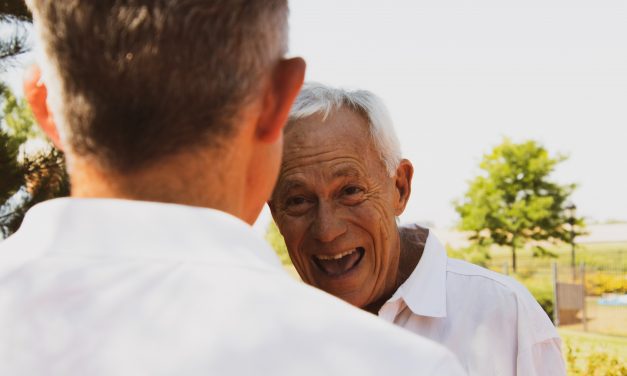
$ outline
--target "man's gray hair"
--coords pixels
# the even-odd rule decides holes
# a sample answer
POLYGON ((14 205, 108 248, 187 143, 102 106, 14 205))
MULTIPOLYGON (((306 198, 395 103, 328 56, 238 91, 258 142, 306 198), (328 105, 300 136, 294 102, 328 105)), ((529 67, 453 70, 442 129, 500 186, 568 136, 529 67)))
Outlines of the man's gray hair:
POLYGON ((332 87, 317 83, 306 83, 303 87, 291 110, 288 125, 300 119, 306 118, 315 114, 321 114, 325 120, 332 111, 345 107, 355 111, 365 116, 369 126, 369 131, 373 142, 390 176, 394 176, 397 168, 402 158, 400 144, 394 129, 392 120, 386 107, 381 99, 371 92, 366 90, 347 90, 332 87))
POLYGON ((286 51, 288 7, 287 0, 27 0, 40 42, 43 79, 49 90, 50 105, 66 147, 76 155, 92 157, 106 168, 123 173, 130 172, 158 163, 162 158, 195 148, 223 146, 226 137, 235 131, 243 109, 261 90, 267 76, 286 51))

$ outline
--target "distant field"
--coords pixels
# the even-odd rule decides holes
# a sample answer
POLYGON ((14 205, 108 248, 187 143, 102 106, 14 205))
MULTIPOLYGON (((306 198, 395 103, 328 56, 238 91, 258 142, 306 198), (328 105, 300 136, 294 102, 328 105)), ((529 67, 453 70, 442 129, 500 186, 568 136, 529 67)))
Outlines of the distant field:
MULTIPOLYGON (((627 269, 627 243, 593 243, 577 245, 575 253, 577 264, 583 262, 587 265, 603 268, 618 269, 627 269)), ((571 261, 571 250, 569 245, 563 245, 556 247, 546 247, 549 251, 557 255, 557 258, 537 257, 533 257, 531 249, 517 250, 517 258, 518 264, 522 267, 530 267, 547 265, 553 260, 557 261, 559 265, 569 265, 571 261)), ((491 254, 490 266, 502 266, 505 262, 511 266, 511 249, 504 247, 492 247, 491 254)))

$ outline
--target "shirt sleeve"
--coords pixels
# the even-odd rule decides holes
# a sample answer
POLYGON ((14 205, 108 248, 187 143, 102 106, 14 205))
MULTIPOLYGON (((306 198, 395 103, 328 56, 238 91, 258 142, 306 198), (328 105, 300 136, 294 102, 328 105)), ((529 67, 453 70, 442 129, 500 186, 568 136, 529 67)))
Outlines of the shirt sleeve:
POLYGON ((536 343, 526 350, 518 354, 517 365, 517 375, 542 376, 566 376, 565 364, 561 350, 561 340, 558 338, 551 338, 541 342, 536 343))

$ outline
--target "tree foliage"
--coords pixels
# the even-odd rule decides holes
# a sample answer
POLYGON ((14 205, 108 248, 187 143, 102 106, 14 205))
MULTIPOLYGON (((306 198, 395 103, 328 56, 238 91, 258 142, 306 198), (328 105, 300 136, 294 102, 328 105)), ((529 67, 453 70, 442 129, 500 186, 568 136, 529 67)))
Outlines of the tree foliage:
POLYGON ((39 202, 56 197, 69 195, 69 179, 65 169, 65 162, 62 153, 50 145, 33 154, 27 154, 24 149, 28 142, 38 138, 43 139, 43 135, 39 132, 29 108, 23 99, 18 100, 6 86, 0 87, 3 102, 2 125, 0 132, 0 236, 5 237, 13 233, 20 225, 27 210, 39 202))
POLYGON ((5 18, 12 18, 23 21, 32 21, 32 15, 28 9, 24 0, 2 0, 0 3, 0 17, 5 18))
MULTIPOLYGON (((69 182, 62 153, 50 146, 34 154, 27 154, 25 148, 31 140, 39 138, 43 139, 43 135, 39 132, 29 108, 23 99, 16 98, 6 85, 0 83, 0 96, 2 100, 2 108, 0 132, 0 237, 5 237, 17 230, 27 210, 34 205, 44 200, 69 194, 69 182)), ((0 23, 4 31, 0 40, 0 71, 5 71, 21 53, 28 52, 28 25, 33 19, 23 0, 0 1, 0 23)))
POLYGON ((0 22, 5 30, 13 29, 10 33, 4 35, 0 42, 0 70, 4 71, 13 61, 16 56, 28 51, 28 42, 27 44, 28 35, 26 31, 26 27, 32 20, 32 16, 25 4, 24 0, 2 0, 0 3, 0 22))
MULTIPOLYGON (((550 176, 558 164, 565 160, 565 156, 559 155, 552 157, 543 146, 534 141, 529 141, 517 144, 505 139, 503 143, 484 156, 480 166, 482 173, 469 183, 468 189, 463 199, 455 207, 461 218, 460 229, 473 232, 472 240, 481 245, 492 243, 512 248, 512 268, 516 271, 516 250, 533 240, 535 245, 534 255, 545 255, 550 253, 540 245, 542 241, 571 241, 569 218, 565 209, 569 197, 576 187, 575 183, 562 185, 551 180, 550 176)), ((583 225, 582 219, 578 218, 574 221, 579 226, 583 225)))

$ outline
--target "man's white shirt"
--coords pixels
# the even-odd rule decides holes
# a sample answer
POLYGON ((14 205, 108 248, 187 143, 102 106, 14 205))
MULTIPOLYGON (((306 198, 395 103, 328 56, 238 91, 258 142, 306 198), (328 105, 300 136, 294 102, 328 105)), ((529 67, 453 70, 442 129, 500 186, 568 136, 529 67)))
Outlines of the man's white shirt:
POLYGON ((415 270, 379 311, 379 316, 408 330, 431 339, 446 346, 456 355, 469 375, 530 376, 540 375, 553 376, 565 375, 565 367, 561 352, 561 341, 555 328, 546 314, 526 288, 511 278, 463 261, 448 258, 444 247, 430 231, 420 260, 415 270))
POLYGON ((236 218, 219 211, 178 205, 107 199, 58 199, 38 205, 29 212, 21 228, 15 235, 0 243, 0 375, 283 375, 459 375, 464 373, 451 353, 439 345, 403 330, 315 289, 293 280, 282 268, 272 250, 248 225, 236 218))

